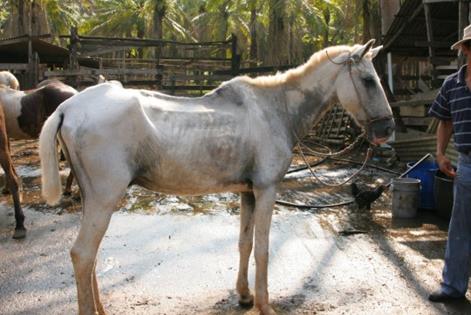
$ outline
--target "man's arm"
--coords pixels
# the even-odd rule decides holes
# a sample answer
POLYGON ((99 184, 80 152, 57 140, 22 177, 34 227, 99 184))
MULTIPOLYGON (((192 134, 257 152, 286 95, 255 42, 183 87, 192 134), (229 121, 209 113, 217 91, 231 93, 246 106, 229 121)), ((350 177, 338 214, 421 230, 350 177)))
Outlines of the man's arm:
POLYGON ((456 175, 455 170, 454 170, 450 161, 446 156, 445 153, 453 131, 453 126, 451 120, 440 120, 437 130, 437 141, 436 156, 437 162, 441 171, 445 174, 451 177, 455 177, 456 175))

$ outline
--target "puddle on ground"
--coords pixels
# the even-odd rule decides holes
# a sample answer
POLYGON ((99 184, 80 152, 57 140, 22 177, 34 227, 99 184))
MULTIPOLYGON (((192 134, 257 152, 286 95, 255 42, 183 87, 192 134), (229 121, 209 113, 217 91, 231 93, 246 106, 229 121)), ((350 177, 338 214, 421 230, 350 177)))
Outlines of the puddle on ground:
POLYGON ((179 196, 160 194, 138 186, 131 186, 128 190, 124 199, 125 201, 118 211, 153 214, 212 214, 222 212, 226 212, 230 214, 236 214, 239 210, 239 195, 232 193, 213 194, 200 196, 179 196))

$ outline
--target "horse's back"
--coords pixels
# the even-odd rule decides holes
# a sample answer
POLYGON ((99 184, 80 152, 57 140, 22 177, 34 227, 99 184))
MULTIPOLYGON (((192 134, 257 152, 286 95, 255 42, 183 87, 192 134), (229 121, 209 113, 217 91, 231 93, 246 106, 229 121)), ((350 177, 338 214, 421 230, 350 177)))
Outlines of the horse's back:
POLYGON ((59 109, 64 115, 61 133, 67 146, 73 146, 75 151, 82 156, 80 160, 92 159, 94 155, 110 156, 122 166, 131 170, 133 182, 158 191, 185 194, 199 194, 218 191, 246 189, 253 155, 248 123, 245 112, 240 110, 232 111, 223 103, 218 110, 208 98, 183 99, 161 96, 161 94, 123 88, 105 83, 86 90, 63 103, 59 109))

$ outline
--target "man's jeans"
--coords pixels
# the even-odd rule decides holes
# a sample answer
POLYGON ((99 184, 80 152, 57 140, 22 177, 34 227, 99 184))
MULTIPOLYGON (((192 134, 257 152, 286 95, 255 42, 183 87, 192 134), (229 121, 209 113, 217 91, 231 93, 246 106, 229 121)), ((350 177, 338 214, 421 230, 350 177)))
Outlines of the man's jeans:
POLYGON ((451 220, 450 221, 443 273, 442 291, 452 296, 458 297, 466 294, 468 286, 471 248, 471 155, 460 154, 458 164, 457 176, 454 180, 454 202, 451 220))

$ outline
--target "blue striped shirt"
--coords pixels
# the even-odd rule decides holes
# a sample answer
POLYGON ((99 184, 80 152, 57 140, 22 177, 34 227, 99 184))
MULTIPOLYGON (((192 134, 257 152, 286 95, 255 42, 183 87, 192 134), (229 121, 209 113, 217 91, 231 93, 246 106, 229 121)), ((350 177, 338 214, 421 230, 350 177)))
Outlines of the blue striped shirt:
POLYGON ((433 116, 441 120, 451 120, 453 124, 454 140, 456 148, 459 152, 467 153, 471 151, 471 91, 467 86, 465 78, 467 69, 466 64, 457 72, 447 77, 444 82, 438 94, 429 111, 429 115, 433 116))

